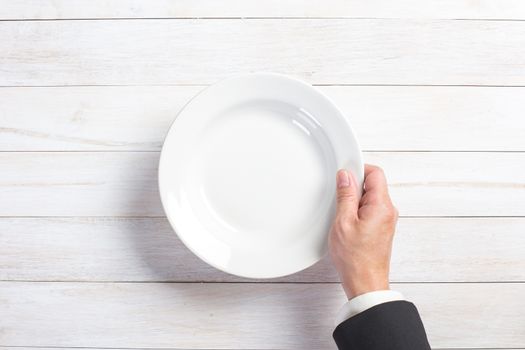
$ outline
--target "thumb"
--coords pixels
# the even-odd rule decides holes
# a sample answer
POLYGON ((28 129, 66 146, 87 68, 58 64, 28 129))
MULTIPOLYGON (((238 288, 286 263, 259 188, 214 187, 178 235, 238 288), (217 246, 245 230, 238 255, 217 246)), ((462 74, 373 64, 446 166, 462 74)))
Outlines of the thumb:
POLYGON ((359 205, 359 195, 356 182, 354 177, 351 172, 342 169, 337 172, 336 178, 337 188, 337 214, 347 217, 350 216, 350 217, 357 216, 359 205))

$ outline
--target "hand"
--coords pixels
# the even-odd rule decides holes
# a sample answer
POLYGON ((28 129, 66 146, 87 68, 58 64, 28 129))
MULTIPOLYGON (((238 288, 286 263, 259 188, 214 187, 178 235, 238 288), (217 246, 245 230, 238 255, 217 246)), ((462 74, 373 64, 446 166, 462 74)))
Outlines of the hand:
POLYGON ((336 215, 331 228, 329 240, 330 255, 337 270, 343 287, 348 299, 372 291, 389 289, 389 270, 392 245, 398 214, 397 210, 392 204, 388 191, 386 179, 381 168, 366 164, 365 169, 364 192, 360 199, 358 186, 353 175, 345 170, 339 170, 337 174, 337 206, 336 215))

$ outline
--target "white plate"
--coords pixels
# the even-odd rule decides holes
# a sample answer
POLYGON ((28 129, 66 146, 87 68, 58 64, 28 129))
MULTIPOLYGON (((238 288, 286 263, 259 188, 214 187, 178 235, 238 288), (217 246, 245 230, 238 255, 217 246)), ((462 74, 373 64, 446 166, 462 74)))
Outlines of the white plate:
POLYGON ((179 114, 168 133, 162 151, 159 168, 159 183, 161 198, 167 217, 180 238, 189 249, 207 263, 219 269, 235 275, 253 278, 267 278, 283 276, 305 269, 321 259, 327 250, 327 235, 334 212, 335 175, 338 168, 351 169, 362 183, 363 167, 360 150, 349 123, 334 104, 316 89, 304 82, 278 74, 256 73, 226 79, 207 88, 190 101, 179 114))

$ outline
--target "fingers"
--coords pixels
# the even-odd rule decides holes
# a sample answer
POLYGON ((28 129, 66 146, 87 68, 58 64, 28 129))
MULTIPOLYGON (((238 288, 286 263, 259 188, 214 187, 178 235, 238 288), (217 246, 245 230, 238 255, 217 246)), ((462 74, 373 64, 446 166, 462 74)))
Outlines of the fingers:
POLYGON ((388 190, 387 181, 383 171, 380 167, 368 164, 365 164, 365 171, 364 188, 366 195, 367 199, 378 199, 382 200, 389 197, 388 190))
POLYGON ((359 193, 356 181, 352 173, 343 169, 342 169, 337 172, 336 178, 337 186, 337 215, 344 217, 357 217, 358 207, 359 209, 359 193))

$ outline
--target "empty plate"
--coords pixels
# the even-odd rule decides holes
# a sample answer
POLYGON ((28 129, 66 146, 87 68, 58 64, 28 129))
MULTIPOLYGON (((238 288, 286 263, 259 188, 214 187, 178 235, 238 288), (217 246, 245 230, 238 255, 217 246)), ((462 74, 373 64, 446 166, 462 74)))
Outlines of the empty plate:
POLYGON ((335 206, 335 175, 338 168, 352 169, 360 184, 363 178, 363 166, 359 147, 348 121, 331 101, 314 87, 302 81, 282 75, 266 73, 255 73, 226 79, 208 87, 191 100, 181 111, 169 131, 162 150, 159 168, 159 185, 162 202, 169 221, 180 238, 191 251, 212 266, 235 275, 253 278, 271 278, 291 274, 311 266, 325 255, 327 248, 327 237, 335 206))

